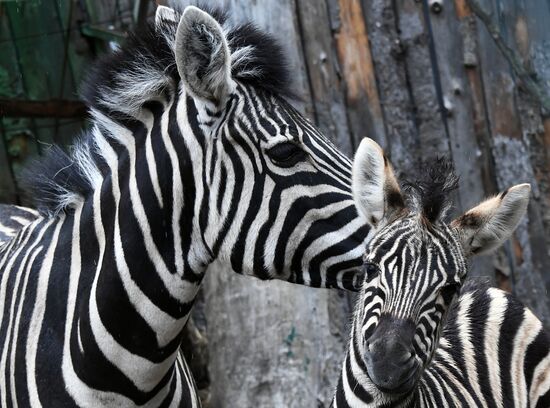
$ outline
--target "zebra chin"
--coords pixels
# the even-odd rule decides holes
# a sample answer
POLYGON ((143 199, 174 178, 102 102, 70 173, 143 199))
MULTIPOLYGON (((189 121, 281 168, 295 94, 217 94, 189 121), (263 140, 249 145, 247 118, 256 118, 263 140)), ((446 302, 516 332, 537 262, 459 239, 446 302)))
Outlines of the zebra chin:
POLYGON ((389 374, 387 369, 381 369, 370 368, 367 365, 367 374, 369 378, 379 391, 385 394, 396 395, 407 394, 415 388, 420 377, 421 370, 415 360, 415 362, 413 367, 402 370, 396 370, 399 372, 389 374))

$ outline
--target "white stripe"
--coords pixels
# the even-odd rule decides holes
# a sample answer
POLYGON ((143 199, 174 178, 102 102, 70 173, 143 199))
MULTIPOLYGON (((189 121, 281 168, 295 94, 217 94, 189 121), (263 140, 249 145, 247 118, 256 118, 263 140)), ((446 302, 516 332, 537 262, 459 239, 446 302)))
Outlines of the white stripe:
POLYGON ((542 329, 542 323, 534 316, 530 310, 524 308, 523 320, 521 325, 516 332, 511 359, 511 377, 513 388, 514 401, 516 407, 524 407, 529 405, 527 399, 527 386, 524 369, 526 353, 527 349, 542 329))
POLYGON ((487 364, 489 381, 491 388, 493 398, 498 408, 503 408, 500 365, 499 360, 499 343, 501 326, 507 309, 508 303, 507 299, 503 292, 494 288, 490 288, 487 293, 491 300, 485 325, 484 353, 487 364))
POLYGON ((479 385, 479 379, 477 371, 477 366, 475 354, 475 349, 470 339, 472 334, 470 320, 470 308, 473 302, 473 297, 472 293, 465 293, 460 298, 456 322, 459 337, 461 341, 467 376, 472 389, 481 403, 482 407, 487 407, 487 403, 484 398, 479 385))
POLYGON ((38 273, 38 279, 36 293, 36 299, 31 318, 29 321, 29 327, 26 346, 26 369, 27 385, 29 393, 29 398, 30 406, 35 407, 40 407, 41 403, 39 398, 38 391, 36 373, 36 357, 46 305, 47 293, 50 275, 54 259, 54 255, 58 240, 60 231, 65 219, 65 214, 60 214, 47 251, 44 257, 40 271, 38 273))

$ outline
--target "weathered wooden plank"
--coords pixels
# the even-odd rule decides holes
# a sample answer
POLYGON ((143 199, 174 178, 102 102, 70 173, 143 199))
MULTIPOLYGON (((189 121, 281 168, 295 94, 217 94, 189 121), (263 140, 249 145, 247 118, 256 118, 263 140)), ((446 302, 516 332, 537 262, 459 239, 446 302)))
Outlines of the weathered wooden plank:
POLYGON ((473 131, 476 137, 478 145, 482 153, 477 162, 485 190, 487 194, 497 194, 498 188, 496 185, 495 172, 491 152, 490 154, 491 139, 489 125, 487 121, 487 115, 485 107, 485 98, 482 81, 481 72, 479 65, 479 52, 476 23, 476 20, 469 7, 466 0, 454 0, 456 16, 459 22, 460 29, 460 33, 462 40, 462 64, 466 72, 467 80, 469 85, 471 106, 472 111, 473 131))
POLYGON ((412 98, 410 90, 404 56, 405 50, 399 37, 398 28, 398 21, 392 1, 384 0, 362 0, 362 7, 366 20, 367 32, 369 37, 380 101, 385 122, 387 144, 386 149, 399 175, 409 169, 420 143, 418 132, 416 125, 412 98))
MULTIPOLYGON (((546 281, 546 289, 550 291, 550 277, 547 272, 550 268, 550 258, 547 247, 550 243, 550 230, 545 229, 544 214, 548 214, 548 190, 547 177, 542 176, 541 173, 547 173, 550 168, 549 153, 544 144, 544 127, 540 116, 541 108, 540 101, 523 86, 523 79, 516 76, 518 85, 515 89, 516 93, 516 101, 523 133, 523 141, 527 149, 533 180, 533 190, 532 201, 529 212, 530 221, 529 226, 529 235, 532 252, 532 263, 546 281), (539 180, 543 181, 542 186, 539 180)), ((501 6, 501 16, 506 35, 515 45, 516 50, 523 60, 523 66, 528 67, 536 71, 533 60, 541 56, 539 53, 543 51, 531 46, 539 41, 544 41, 547 37, 540 37, 541 30, 535 30, 536 22, 531 30, 527 24, 527 18, 536 21, 546 18, 550 18, 550 9, 543 7, 534 8, 531 3, 529 9, 523 0, 519 0, 510 5, 501 6), (531 38, 531 33, 539 36, 538 38, 531 38), (534 12, 538 14, 527 15, 534 12)), ((542 89, 546 86, 543 80, 545 72, 541 71, 541 76, 535 76, 538 80, 538 84, 542 89)), ((546 51, 546 56, 550 58, 550 52, 546 51)))
POLYGON ((404 57, 407 70, 407 76, 414 104, 415 120, 418 130, 421 149, 416 157, 430 158, 443 154, 449 154, 449 142, 447 138, 444 120, 442 120, 442 108, 438 100, 434 67, 435 61, 432 61, 430 54, 430 38, 429 29, 424 17, 423 2, 415 2, 407 0, 396 0, 395 5, 398 15, 397 25, 399 32, 401 44, 405 51, 404 57))
POLYGON ((342 150, 349 156, 353 153, 353 145, 350 136, 346 107, 344 85, 339 70, 339 65, 332 36, 327 7, 324 2, 312 0, 297 1, 297 6, 306 66, 315 114, 315 121, 323 132, 330 135, 342 150))
POLYGON ((337 25, 333 24, 340 65, 342 69, 343 80, 346 85, 347 110, 350 121, 350 128, 356 147, 363 137, 368 136, 376 140, 385 148, 387 144, 385 135, 384 120, 379 98, 367 31, 360 0, 340 0, 338 3, 339 9, 337 25))
MULTIPOLYGON (((538 189, 530 160, 529 149, 525 141, 519 112, 516 105, 514 78, 509 65, 497 49, 490 35, 482 25, 478 25, 480 47, 485 51, 480 55, 487 111, 492 133, 492 149, 495 165, 497 182, 500 190, 521 182, 530 182, 534 187, 534 193, 538 189)), ((512 240, 512 247, 508 249, 509 267, 511 271, 511 281, 513 292, 539 316, 548 327, 550 323, 550 308, 546 299, 545 274, 547 270, 542 269, 544 262, 540 261, 546 254, 541 254, 538 245, 532 246, 533 239, 546 240, 540 231, 540 213, 536 200, 531 200, 529 207, 528 216, 523 220, 512 240)), ((494 16, 499 16, 496 1, 483 2, 484 7, 494 16)))
POLYGON ((451 153, 456 169, 460 176, 460 189, 465 194, 459 194, 460 201, 459 210, 467 210, 486 196, 485 189, 482 183, 481 169, 477 164, 479 160, 484 160, 485 155, 490 155, 490 151, 487 147, 481 150, 474 132, 473 112, 471 91, 463 60, 463 43, 460 31, 459 22, 452 3, 442 4, 437 13, 429 12, 434 37, 438 40, 434 42, 437 55, 438 70, 440 78, 446 113, 446 119, 451 153))
MULTIPOLYGON (((516 0, 514 9, 503 17, 507 19, 506 25, 509 37, 514 39, 515 48, 523 60, 523 66, 530 70, 538 85, 548 93, 550 92, 550 70, 548 66, 550 59, 550 50, 546 46, 540 46, 549 40, 547 23, 550 19, 550 9, 542 4, 523 0, 516 0)), ((545 127, 545 120, 540 115, 541 107, 537 102, 536 98, 524 89, 520 82, 518 93, 518 103, 521 121, 524 132, 524 139, 529 148, 531 162, 538 189, 535 198, 539 207, 542 225, 546 239, 546 248, 550 248, 550 178, 548 174, 550 167, 550 144, 545 127)), ((540 253, 544 254, 546 263, 546 270, 550 270, 550 260, 549 249, 541 248, 540 253)), ((550 290, 550 276, 547 276, 547 289, 550 290)))
MULTIPOLYGON (((480 142, 475 133, 474 111, 472 93, 468 76, 463 59, 464 53, 460 22, 452 3, 447 2, 436 8, 430 8, 429 14, 436 54, 437 64, 446 115, 445 120, 450 152, 457 173, 460 177, 456 208, 460 212, 466 211, 487 196, 487 191, 495 190, 492 182, 490 186, 484 186, 483 181, 490 179, 482 175, 483 167, 478 165, 479 161, 485 163, 491 156, 490 147, 480 142)), ((485 276, 494 280, 493 260, 491 256, 475 259, 471 266, 470 273, 476 276, 485 276)))

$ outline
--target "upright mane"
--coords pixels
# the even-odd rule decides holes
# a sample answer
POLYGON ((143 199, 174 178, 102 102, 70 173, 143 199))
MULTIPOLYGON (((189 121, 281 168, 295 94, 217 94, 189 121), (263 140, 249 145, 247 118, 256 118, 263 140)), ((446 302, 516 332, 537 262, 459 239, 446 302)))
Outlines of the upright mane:
MULTIPOLYGON (((81 89, 81 96, 91 110, 92 118, 98 112, 111 118, 135 116, 146 102, 174 94, 178 88, 181 80, 175 62, 174 48, 177 25, 183 10, 176 9, 176 21, 162 20, 156 24, 150 23, 144 28, 130 33, 124 44, 114 51, 102 57, 93 65, 81 89)), ((98 182, 99 173, 93 159, 93 152, 96 148, 93 139, 93 132, 87 131, 73 146, 69 154, 58 146, 52 146, 47 152, 24 170, 20 179, 20 186, 43 215, 52 216, 71 208, 91 193, 98 182)), ((226 11, 218 9, 209 9, 200 6, 219 22, 226 34, 231 55, 231 71, 234 79, 268 93, 285 97, 292 96, 290 75, 285 55, 275 38, 250 23, 234 25, 229 22, 226 11)))
POLYGON ((451 193, 457 189, 459 179, 456 174, 451 160, 445 157, 439 157, 429 162, 423 162, 420 168, 421 172, 420 178, 413 182, 409 181, 404 184, 409 192, 413 202, 413 209, 421 215, 423 220, 429 225, 434 223, 444 216, 451 206, 451 193))

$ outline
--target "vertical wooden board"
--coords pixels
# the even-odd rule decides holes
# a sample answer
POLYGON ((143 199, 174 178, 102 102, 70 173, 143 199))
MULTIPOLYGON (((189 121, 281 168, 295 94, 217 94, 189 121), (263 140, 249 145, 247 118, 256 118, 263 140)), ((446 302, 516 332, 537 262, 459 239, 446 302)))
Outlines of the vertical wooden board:
MULTIPOLYGON (((453 3, 443 3, 442 8, 436 13, 430 10, 429 14, 436 53, 438 70, 445 105, 447 130, 449 139, 450 153, 457 173, 460 177, 456 208, 459 212, 463 212, 471 208, 487 196, 487 191, 492 190, 492 186, 486 189, 483 184, 484 178, 482 174, 483 167, 478 164, 488 160, 491 154, 490 147, 479 142, 475 134, 474 113, 472 103, 472 93, 463 58, 464 53, 460 25, 453 3)), ((485 276, 494 279, 493 261, 491 256, 476 258, 471 266, 470 273, 476 276, 485 276)))
POLYGON ((303 48, 315 114, 315 120, 321 131, 327 135, 350 157, 353 152, 353 145, 350 137, 343 85, 341 78, 331 30, 327 7, 324 2, 312 0, 304 0, 297 3, 303 48))
MULTIPOLYGON (((521 182, 531 182, 535 180, 530 160, 529 150, 523 139, 523 133, 515 98, 515 83, 509 65, 500 53, 484 26, 480 22, 479 39, 481 50, 481 63, 487 110, 492 132, 492 148, 498 185, 502 189, 521 182)), ((513 292, 541 318, 546 326, 550 326, 550 309, 546 295, 546 287, 540 283, 545 281, 544 276, 545 271, 540 269, 542 265, 531 244, 532 234, 538 235, 537 216, 538 211, 536 203, 530 202, 528 216, 522 221, 513 238, 511 248, 508 246, 508 255, 512 277, 513 292)), ((493 16, 498 16, 496 2, 484 2, 485 9, 490 11, 493 16)))
MULTIPOLYGON (((340 302, 334 300, 329 291, 311 289, 275 281, 267 283, 238 275, 218 265, 213 265, 209 269, 204 283, 210 350, 211 405, 219 407, 250 406, 274 406, 295 407, 328 406, 339 370, 347 333, 341 331, 340 323, 347 320, 340 302)), ((249 20, 275 35, 283 45, 289 58, 295 80, 295 91, 304 98, 298 107, 311 118, 314 113, 302 48, 299 23, 296 15, 297 5, 291 0, 272 2, 257 2, 245 0, 227 0, 232 16, 241 21, 249 20)))
POLYGON ((364 13, 378 87, 379 96, 385 123, 387 144, 386 149, 398 174, 410 168, 420 144, 408 79, 405 61, 405 51, 399 37, 398 20, 392 1, 384 0, 364 0, 361 5, 364 13))
POLYGON ((491 194, 497 194, 498 188, 496 185, 494 165, 490 148, 492 143, 491 142, 490 132, 485 103, 485 98, 479 62, 479 48, 476 21, 475 17, 467 4, 467 0, 455 0, 454 2, 456 15, 459 22, 460 33, 462 40, 462 64, 466 72, 467 81, 469 86, 473 129, 479 147, 482 153, 477 163, 480 168, 480 171, 486 193, 491 194))
MULTIPOLYGON (((525 66, 532 70, 539 86, 545 89, 546 94, 550 94, 550 50, 548 46, 550 42, 550 36, 548 30, 548 21, 550 21, 550 8, 541 3, 522 0, 517 0, 512 12, 503 16, 506 20, 506 26, 509 37, 513 38, 513 44, 523 60, 525 66)), ((547 131, 540 113, 540 107, 532 97, 524 92, 519 88, 518 95, 518 103, 525 142, 529 148, 532 166, 538 189, 534 196, 540 208, 540 216, 548 250, 541 251, 545 258, 546 262, 550 262, 550 189, 550 138, 547 138, 547 131)), ((547 287, 550 291, 550 276, 547 276, 547 287)), ((550 270, 549 265, 546 270, 550 270)))
POLYGON ((380 104, 374 69, 366 27, 361 4, 359 0, 340 0, 338 4, 339 8, 339 20, 335 35, 339 59, 346 88, 348 115, 350 119, 350 127, 356 146, 364 136, 368 136, 378 141, 382 147, 386 147, 384 120, 380 104))
POLYGON ((452 3, 443 4, 442 10, 437 13, 430 12, 430 17, 437 57, 437 61, 446 111, 446 119, 449 135, 451 153, 455 167, 460 176, 460 206, 460 210, 467 210, 486 196, 485 189, 482 183, 481 169, 478 163, 487 155, 491 155, 488 147, 481 150, 474 132, 472 97, 467 75, 463 60, 463 46, 459 23, 452 3))
MULTIPOLYGON (((532 255, 532 262, 535 269, 539 271, 546 280, 546 288, 550 291, 550 276, 545 272, 550 270, 550 259, 547 246, 550 242, 550 237, 544 227, 544 213, 548 211, 548 169, 550 169, 549 154, 544 143, 544 127, 540 115, 540 108, 530 96, 517 85, 515 89, 516 100, 522 131, 523 142, 527 151, 530 169, 533 191, 529 214, 529 233, 532 255)), ((533 66, 531 56, 536 56, 535 49, 532 45, 538 39, 530 37, 530 33, 541 33, 537 30, 529 30, 527 23, 528 18, 536 21, 540 18, 549 17, 550 10, 545 14, 541 7, 537 8, 540 14, 528 16, 525 1, 519 0, 511 4, 500 4, 500 17, 504 37, 521 56, 526 66, 533 66)), ((545 86, 543 72, 541 70, 541 75, 537 77, 541 87, 545 86)), ((545 41, 544 37, 539 37, 538 41, 545 41)), ((550 57, 550 52, 546 51, 546 57, 550 57)), ((550 308, 550 300, 546 303, 550 308)))
POLYGON ((398 26, 401 43, 405 51, 405 60, 407 71, 408 83, 410 87, 415 111, 415 120, 418 127, 421 150, 419 152, 419 157, 430 158, 443 153, 449 153, 449 144, 436 91, 434 66, 430 56, 430 36, 423 13, 423 2, 416 2, 408 0, 396 0, 395 5, 398 15, 398 26))

